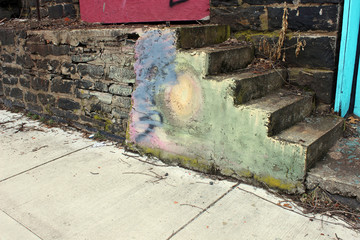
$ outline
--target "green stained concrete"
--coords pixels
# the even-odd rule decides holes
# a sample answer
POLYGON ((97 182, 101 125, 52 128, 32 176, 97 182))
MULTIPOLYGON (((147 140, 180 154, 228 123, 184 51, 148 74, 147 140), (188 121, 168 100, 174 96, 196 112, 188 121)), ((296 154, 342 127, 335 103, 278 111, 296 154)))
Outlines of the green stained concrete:
POLYGON ((166 89, 170 86, 164 86, 164 90, 154 97, 156 102, 155 110, 161 113, 163 117, 163 125, 154 129, 155 134, 162 144, 156 145, 151 141, 130 142, 131 136, 127 135, 128 145, 135 150, 158 157, 166 162, 175 163, 185 167, 209 173, 217 173, 238 178, 245 177, 252 178, 274 188, 278 188, 289 192, 302 191, 302 183, 304 176, 307 150, 305 146, 279 140, 268 136, 268 130, 270 113, 266 110, 257 108, 249 104, 234 105, 234 90, 237 82, 231 78, 220 81, 204 79, 205 71, 208 65, 207 55, 200 52, 194 53, 177 51, 175 63, 175 70, 179 75, 183 72, 189 73, 194 81, 192 94, 200 95, 195 100, 200 102, 195 106, 200 106, 189 119, 178 116, 170 107, 171 99, 166 98, 167 94, 166 89))
MULTIPOLYGON (((198 82, 201 87, 202 97, 202 109, 190 120, 184 124, 177 124, 173 121, 167 121, 162 130, 167 133, 166 140, 177 146, 181 146, 181 150, 174 149, 167 152, 160 149, 153 149, 149 146, 141 147, 144 153, 151 154, 171 162, 175 162, 186 167, 210 173, 215 169, 223 175, 253 177, 259 181, 264 182, 271 187, 292 191, 299 186, 304 176, 306 150, 299 145, 278 141, 267 136, 268 112, 254 109, 247 105, 234 106, 234 100, 231 93, 234 82, 230 80, 219 82, 206 80, 200 77, 200 68, 198 68, 198 82)), ((183 62, 192 63, 182 56, 177 60, 180 70, 183 62)), ((195 67, 201 67, 201 61, 196 61, 195 67)))

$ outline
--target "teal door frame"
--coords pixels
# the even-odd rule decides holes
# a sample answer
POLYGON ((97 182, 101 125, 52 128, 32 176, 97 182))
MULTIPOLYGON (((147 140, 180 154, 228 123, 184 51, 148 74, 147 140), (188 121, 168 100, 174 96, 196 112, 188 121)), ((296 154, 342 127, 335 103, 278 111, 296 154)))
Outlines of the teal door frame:
POLYGON ((341 43, 339 57, 339 61, 337 81, 335 102, 334 111, 339 112, 343 118, 349 113, 354 113, 360 116, 360 84, 359 53, 360 46, 359 39, 360 15, 360 0, 345 0, 344 4, 343 21, 341 37, 341 43))

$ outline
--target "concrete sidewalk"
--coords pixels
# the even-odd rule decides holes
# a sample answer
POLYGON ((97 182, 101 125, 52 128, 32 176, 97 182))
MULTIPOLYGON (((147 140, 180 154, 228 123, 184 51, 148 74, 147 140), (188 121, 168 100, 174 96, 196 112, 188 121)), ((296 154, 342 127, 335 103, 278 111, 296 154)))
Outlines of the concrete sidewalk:
POLYGON ((293 204, 271 194, 262 189, 235 182, 211 179, 204 175, 177 167, 165 165, 159 161, 142 158, 134 154, 128 154, 110 142, 102 143, 83 138, 81 134, 75 131, 46 127, 21 115, 0 110, 0 240, 35 239, 39 240, 62 239, 70 240, 81 239, 105 240, 134 239, 152 239, 156 240, 175 239, 309 239, 360 239, 360 234, 348 228, 345 222, 319 215, 305 215, 293 204))

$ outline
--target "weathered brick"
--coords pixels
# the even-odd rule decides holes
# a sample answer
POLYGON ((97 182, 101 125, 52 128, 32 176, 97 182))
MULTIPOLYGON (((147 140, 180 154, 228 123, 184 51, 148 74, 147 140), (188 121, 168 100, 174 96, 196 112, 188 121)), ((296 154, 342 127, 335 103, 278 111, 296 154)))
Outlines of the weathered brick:
POLYGON ((25 101, 28 102, 37 103, 37 95, 30 92, 26 92, 25 95, 25 101))
POLYGON ((72 61, 72 62, 77 63, 86 63, 92 61, 96 59, 98 55, 96 54, 80 54, 78 55, 74 55, 71 57, 72 61))
POLYGON ((17 75, 15 76, 22 74, 22 69, 20 68, 11 67, 7 66, 3 66, 2 69, 4 74, 13 75, 17 75))
POLYGON ((81 76, 83 76, 87 75, 94 78, 101 78, 104 74, 104 67, 100 65, 95 65, 83 64, 79 64, 78 67, 78 72, 79 72, 81 76))
POLYGON ((306 3, 339 3, 344 0, 301 0, 301 3, 305 4, 306 3))
POLYGON ((135 79, 136 77, 135 73, 133 69, 125 68, 121 68, 114 66, 110 66, 109 71, 109 78, 112 79, 116 80, 123 83, 135 83, 135 79))
POLYGON ((43 44, 37 44, 31 43, 26 45, 29 51, 33 54, 37 54, 41 56, 53 55, 56 56, 66 55, 69 53, 70 49, 69 45, 61 45, 43 44))
POLYGON ((121 124, 110 124, 112 125, 108 126, 108 130, 112 133, 118 135, 123 135, 125 134, 125 130, 121 124))
POLYGON ((53 114, 59 117, 63 118, 67 120, 71 120, 75 121, 79 119, 79 116, 74 114, 73 113, 69 111, 65 111, 54 107, 51 107, 50 110, 53 114))
POLYGON ((114 100, 113 102, 115 106, 128 109, 131 107, 131 98, 129 97, 114 96, 114 100))
MULTIPOLYGON (((244 0, 241 2, 246 3, 252 5, 265 5, 277 3, 280 4, 285 2, 288 3, 292 4, 293 2, 293 0, 244 0)), ((303 2, 302 0, 301 2, 303 2)))
POLYGON ((1 55, 1 58, 3 62, 10 63, 14 61, 14 57, 12 55, 4 53, 4 54, 1 55))
POLYGON ((5 86, 2 88, 4 88, 4 92, 5 96, 9 96, 10 94, 10 88, 5 86))
POLYGON ((30 80, 28 80, 28 79, 24 77, 20 77, 19 81, 20 79, 20 85, 27 88, 30 88, 30 80))
POLYGON ((48 69, 48 70, 52 72, 53 73, 59 73, 60 71, 59 66, 60 68, 60 62, 57 60, 52 60, 49 62, 48 69))
MULTIPOLYGON (((332 36, 315 34, 316 35, 302 35, 299 39, 300 41, 305 40, 307 45, 304 47, 304 51, 299 52, 298 56, 296 56, 295 51, 295 46, 298 40, 297 36, 290 39, 287 38, 284 43, 286 62, 287 66, 292 67, 317 68, 322 68, 327 69, 334 70, 336 66, 336 36, 332 36)), ((260 41, 264 39, 271 43, 273 42, 276 43, 278 38, 273 38, 267 37, 263 35, 256 35, 251 37, 257 47, 260 41)), ((258 48, 256 53, 259 53, 258 48)))
POLYGON ((91 97, 90 92, 89 90, 79 89, 75 89, 75 94, 77 98, 84 99, 89 99, 91 97))
POLYGON ((17 55, 16 59, 16 63, 24 67, 25 68, 32 68, 34 65, 34 63, 31 58, 29 54, 25 54, 23 55, 17 55))
POLYGON ((74 4, 65 4, 64 7, 64 17, 66 17, 75 18, 77 14, 77 12, 74 6, 74 4))
POLYGON ((91 104, 90 109, 91 112, 98 112, 107 113, 111 113, 112 109, 112 107, 108 105, 100 104, 102 103, 94 103, 96 104, 91 104))
POLYGON ((55 99, 52 95, 46 94, 44 94, 40 93, 39 95, 38 93, 38 98, 41 103, 41 104, 45 105, 49 105, 53 106, 55 103, 55 99))
POLYGON ((10 96, 16 99, 22 100, 23 98, 23 93, 21 89, 17 88, 12 88, 10 91, 10 96))
POLYGON ((3 96, 4 95, 4 91, 2 82, 0 80, 0 96, 3 96))
POLYGON ((99 81, 96 81, 94 84, 94 90, 105 92, 109 92, 107 91, 109 90, 107 84, 104 83, 99 81))
MULTIPOLYGON (((296 31, 320 30, 333 31, 337 30, 338 6, 336 5, 330 5, 328 6, 319 6, 299 7, 296 9, 289 9, 288 24, 288 29, 296 31)), ((282 23, 283 8, 277 8, 269 7, 268 10, 269 26, 269 30, 274 30, 281 29, 282 23)))
POLYGON ((64 13, 63 12, 63 6, 61 5, 55 5, 53 6, 49 6, 48 8, 49 18, 53 19, 57 19, 62 18, 64 13))
POLYGON ((37 105, 38 104, 27 103, 27 107, 26 108, 31 112, 36 114, 40 114, 43 110, 41 106, 37 105))
POLYGON ((91 91, 89 92, 90 96, 94 96, 97 97, 98 100, 102 103, 107 104, 111 104, 112 102, 112 95, 108 93, 99 92, 95 91, 91 91))
POLYGON ((35 77, 31 79, 31 88, 35 90, 39 90, 48 91, 49 85, 49 81, 47 79, 43 79, 38 77, 35 77))
POLYGON ((4 77, 3 79, 3 83, 9 85, 16 85, 18 82, 18 78, 14 77, 8 77, 10 78, 4 77))
POLYGON ((61 77, 56 77, 51 80, 51 92, 62 93, 68 93, 68 94, 72 93, 72 87, 74 82, 71 80, 62 79, 61 77))
POLYGON ((125 96, 130 96, 133 90, 131 86, 125 85, 112 84, 109 89, 109 92, 116 95, 125 96))
POLYGON ((89 89, 88 90, 93 88, 93 84, 94 86, 93 82, 92 82, 88 80, 77 80, 76 84, 77 88, 85 89, 89 89))
POLYGON ((76 72, 76 65, 73 65, 75 64, 65 62, 61 67, 61 74, 69 76, 69 75, 77 73, 76 72))
POLYGON ((213 23, 230 25, 232 29, 238 31, 251 29, 249 30, 267 30, 262 21, 262 16, 265 16, 265 11, 263 6, 251 6, 246 8, 240 7, 232 7, 212 8, 210 20, 213 23))
POLYGON ((6 99, 3 99, 3 101, 4 105, 8 108, 12 108, 13 102, 12 100, 8 99, 4 98, 6 99))
POLYGON ((129 117, 129 113, 119 108, 115 108, 112 110, 112 114, 115 118, 119 118, 123 119, 123 118, 127 119, 129 117))
POLYGON ((293 46, 297 43, 297 39, 293 38, 285 42, 286 54, 286 61, 289 67, 295 67, 318 68, 322 68, 334 70, 336 67, 336 36, 303 36, 299 39, 303 39, 306 41, 306 45, 303 52, 302 50, 296 58, 295 52, 295 48, 293 46))
POLYGON ((105 127, 106 124, 102 121, 101 120, 97 120, 93 118, 85 116, 80 116, 80 119, 83 121, 88 122, 93 124, 91 125, 94 125, 98 127, 105 127))
POLYGON ((73 110, 80 109, 80 105, 79 103, 74 101, 70 99, 64 98, 59 98, 58 101, 58 107, 65 110, 73 110))
POLYGON ((36 62, 35 62, 38 69, 42 70, 46 70, 47 71, 49 67, 49 60, 45 59, 41 59, 43 60, 36 60, 36 62))
POLYGON ((12 102, 12 106, 16 109, 21 109, 21 110, 25 109, 25 105, 23 101, 21 100, 15 100, 12 102))
POLYGON ((0 39, 1 45, 5 46, 6 45, 13 45, 15 42, 15 31, 11 29, 0 29, 0 39))
POLYGON ((217 7, 219 6, 223 7, 224 6, 239 6, 239 1, 237 0, 211 0, 211 6, 217 7))
POLYGON ((335 75, 334 71, 324 70, 318 69, 290 68, 288 69, 289 75, 289 80, 291 84, 295 84, 300 86, 306 88, 310 89, 315 92, 315 96, 318 102, 320 102, 328 104, 332 104, 335 82, 335 75))

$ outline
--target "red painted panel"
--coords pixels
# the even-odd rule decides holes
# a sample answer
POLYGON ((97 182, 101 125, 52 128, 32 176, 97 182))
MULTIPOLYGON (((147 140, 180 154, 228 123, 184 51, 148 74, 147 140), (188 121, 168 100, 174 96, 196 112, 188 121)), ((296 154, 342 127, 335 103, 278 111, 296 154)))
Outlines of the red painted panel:
POLYGON ((177 21, 198 20, 208 18, 210 14, 209 7, 209 0, 80 0, 80 11, 82 20, 88 22, 116 23, 135 22, 145 22, 168 21, 177 21))

